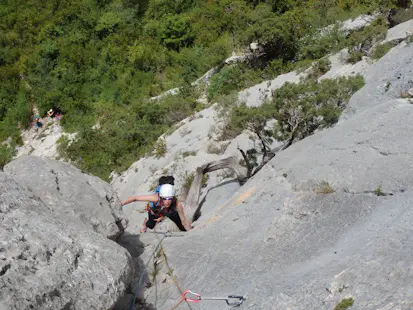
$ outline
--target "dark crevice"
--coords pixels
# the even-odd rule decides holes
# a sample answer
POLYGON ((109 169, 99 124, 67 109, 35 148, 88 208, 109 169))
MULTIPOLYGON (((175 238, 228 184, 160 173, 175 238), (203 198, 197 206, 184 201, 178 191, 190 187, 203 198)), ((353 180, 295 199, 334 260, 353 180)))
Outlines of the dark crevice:
MULTIPOLYGON (((48 300, 52 300, 55 298, 61 298, 61 294, 56 288, 51 291, 40 296, 41 295, 38 295, 35 297, 36 301, 36 309, 41 309, 39 308, 50 301, 48 300)), ((66 308, 69 309, 71 308, 66 308)))
MULTIPOLYGON (((106 201, 108 202, 111 213, 114 219, 119 231, 112 239, 116 241, 116 242, 123 236, 126 227, 123 226, 123 219, 119 218, 119 217, 114 209, 115 200, 115 196, 113 195, 109 196, 107 193, 105 196, 106 201)), ((103 206, 103 203, 100 203, 101 206, 103 206)))
POLYGON ((59 184, 58 173, 56 173, 52 168, 51 171, 50 169, 51 173, 55 175, 55 179, 56 187, 57 191, 60 192, 60 188, 59 184))
POLYGON ((92 227, 94 232, 99 233, 99 229, 97 228, 99 228, 99 224, 92 224, 92 227))
POLYGON ((113 214, 114 217, 118 219, 115 222, 120 232, 120 233, 117 237, 116 239, 123 235, 125 230, 125 228, 122 223, 122 220, 118 218, 113 214))
MULTIPOLYGON (((117 243, 128 251, 132 258, 133 270, 134 270, 133 275, 127 288, 125 291, 124 295, 119 298, 114 308, 115 309, 131 309, 131 301, 136 288, 135 285, 141 272, 145 272, 141 267, 145 265, 140 256, 144 252, 145 248, 144 244, 140 240, 140 236, 138 235, 126 233, 116 240, 117 243)), ((134 306, 133 307, 134 310, 155 309, 153 305, 146 302, 142 292, 139 292, 134 306)), ((148 279, 146 277, 144 281, 146 283, 148 279)))
POLYGON ((53 291, 49 293, 49 295, 51 298, 56 297, 61 297, 61 296, 60 292, 56 289, 53 290, 53 291))
POLYGON ((371 148, 375 150, 380 154, 384 156, 387 156, 391 154, 391 153, 381 151, 380 149, 371 145, 369 145, 371 148))
POLYGON ((46 259, 48 263, 50 262, 50 258, 54 255, 48 250, 46 252, 46 259))
MULTIPOLYGON (((353 192, 348 190, 344 190, 344 192, 349 194, 356 195, 370 195, 372 194, 379 197, 382 196, 393 196, 394 194, 395 193, 389 192, 385 192, 374 190, 375 191, 369 190, 370 191, 353 192)), ((401 193, 402 193, 406 190, 402 189, 398 191, 401 193)))
POLYGON ((77 253, 75 257, 74 263, 73 263, 76 270, 78 268, 79 258, 81 254, 82 253, 77 253))
POLYGON ((71 300, 70 302, 66 303, 62 309, 63 310, 72 310, 73 308, 73 304, 71 300))
POLYGON ((0 271, 0 276, 2 276, 11 268, 11 264, 8 264, 4 266, 0 271))
POLYGON ((25 253, 23 253, 19 254, 19 256, 17 258, 17 259, 22 260, 27 260, 27 257, 23 254, 25 253))
POLYGON ((108 197, 107 193, 105 196, 106 201, 110 204, 113 203, 114 199, 113 195, 112 197, 108 197))

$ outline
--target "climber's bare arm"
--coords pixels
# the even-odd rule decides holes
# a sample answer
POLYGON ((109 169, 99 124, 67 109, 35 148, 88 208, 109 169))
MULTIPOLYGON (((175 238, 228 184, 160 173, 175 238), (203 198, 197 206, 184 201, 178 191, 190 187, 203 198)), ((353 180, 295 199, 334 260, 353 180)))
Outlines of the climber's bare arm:
POLYGON ((138 201, 157 202, 159 198, 158 199, 158 194, 154 194, 150 195, 142 195, 134 196, 130 197, 125 200, 121 202, 121 206, 123 206, 132 202, 137 201, 138 201))
POLYGON ((177 208, 178 213, 182 223, 184 227, 187 231, 191 230, 191 226, 187 220, 184 213, 182 203, 178 201, 176 206, 177 208))

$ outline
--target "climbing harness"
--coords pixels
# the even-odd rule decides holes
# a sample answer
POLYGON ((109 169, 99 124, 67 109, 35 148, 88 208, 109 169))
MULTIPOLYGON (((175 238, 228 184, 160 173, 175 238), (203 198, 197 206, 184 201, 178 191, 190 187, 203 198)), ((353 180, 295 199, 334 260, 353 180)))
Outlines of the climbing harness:
POLYGON ((183 300, 196 303, 200 302, 202 300, 225 300, 227 304, 227 305, 231 306, 236 307, 241 305, 245 299, 243 296, 230 295, 226 297, 202 297, 200 294, 192 292, 191 290, 186 290, 181 296, 183 300), (186 297, 187 294, 194 296, 190 298, 186 297))

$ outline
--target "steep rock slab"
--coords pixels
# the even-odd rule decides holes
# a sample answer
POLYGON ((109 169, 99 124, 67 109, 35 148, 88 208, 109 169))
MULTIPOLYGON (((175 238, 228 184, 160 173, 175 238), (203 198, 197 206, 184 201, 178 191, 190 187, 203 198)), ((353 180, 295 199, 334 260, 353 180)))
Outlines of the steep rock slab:
POLYGON ((377 105, 388 100, 400 98, 402 93, 413 87, 413 44, 408 45, 403 42, 390 51, 373 65, 370 66, 363 75, 366 83, 366 85, 353 95, 350 100, 347 108, 341 118, 342 122, 358 112, 377 105))
MULTIPOLYGON (((278 155, 239 190, 235 196, 217 207, 213 213, 201 219, 199 227, 183 237, 166 239, 164 243, 168 261, 182 288, 201 293, 205 296, 246 295, 245 309, 331 309, 344 298, 353 297, 355 301, 354 309, 409 309, 413 306, 411 257, 413 246, 413 229, 411 223, 413 216, 413 151, 408 133, 413 131, 411 122, 413 107, 406 99, 387 101, 358 113, 345 122, 300 141, 278 155), (328 194, 317 193, 315 187, 319 181, 328 181, 336 192, 328 194), (374 195, 379 184, 383 194, 393 194, 385 196, 374 195)), ((179 300, 179 293, 170 278, 170 286, 158 293, 158 309, 168 309, 179 300)), ((227 309, 225 302, 201 301, 199 309, 227 309)), ((154 297, 152 288, 146 293, 149 301, 154 297)))
POLYGON ((62 218, 66 217, 68 221, 79 222, 108 238, 114 239, 122 233, 127 224, 125 217, 120 207, 120 203, 115 193, 109 185, 100 179, 96 177, 84 174, 78 169, 68 164, 50 159, 33 156, 22 156, 5 166, 4 171, 15 178, 19 183, 31 189, 36 196, 40 198, 57 217, 62 218))
POLYGON ((31 191, 23 187, 5 173, 0 173, 0 306, 0 310, 53 309, 74 309, 78 310, 101 309, 111 309, 130 283, 133 270, 131 258, 128 252, 117 244, 88 228, 82 223, 51 211, 50 207, 31 191))
POLYGON ((384 193, 392 194, 406 190, 413 184, 413 146, 409 133, 413 132, 413 105, 406 100, 400 99, 385 102, 373 108, 361 112, 345 122, 337 125, 332 129, 320 132, 297 143, 278 155, 270 164, 274 166, 278 175, 286 174, 287 178, 298 188, 313 190, 317 183, 324 181, 329 183, 334 189, 355 193, 373 193, 379 188, 384 193))
POLYGON ((398 40, 402 40, 411 35, 413 35, 413 19, 400 24, 399 24, 394 27, 389 29, 386 36, 385 40, 382 43, 398 40))
MULTIPOLYGON (((343 298, 351 296, 355 301, 354 309, 410 309, 413 299, 410 292, 413 288, 411 262, 413 243, 411 222, 413 215, 413 190, 390 197, 380 197, 372 195, 358 195, 340 192, 327 195, 318 195, 312 192, 296 191, 285 178, 273 176, 278 173, 271 166, 267 166, 245 185, 233 198, 206 221, 202 230, 192 232, 185 237, 168 239, 164 242, 166 254, 181 287, 199 292, 205 296, 225 296, 231 294, 246 294, 245 309, 332 309, 343 298)), ((169 289, 158 293, 158 309, 169 309, 179 298, 179 293, 171 280, 169 289)), ((201 301, 198 309, 227 309, 227 304, 217 301, 201 301)), ((149 299, 154 295, 148 292, 149 299)))

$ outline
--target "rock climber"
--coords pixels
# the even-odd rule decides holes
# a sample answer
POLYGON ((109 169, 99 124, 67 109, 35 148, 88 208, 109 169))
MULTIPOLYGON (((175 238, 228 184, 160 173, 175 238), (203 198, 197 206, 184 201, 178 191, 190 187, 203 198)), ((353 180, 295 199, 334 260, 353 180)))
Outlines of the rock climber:
POLYGON ((50 109, 47 113, 49 117, 53 119, 53 118, 57 120, 61 120, 63 112, 62 114, 62 111, 58 108, 54 108, 50 109))
POLYGON ((36 114, 33 118, 34 127, 36 131, 37 134, 38 130, 38 129, 43 127, 43 125, 39 116, 37 115, 36 114))
MULTIPOLYGON (((165 216, 172 220, 178 227, 182 231, 190 231, 191 226, 185 216, 182 203, 176 198, 174 185, 170 184, 161 184, 159 187, 159 192, 151 195, 145 195, 133 196, 121 202, 122 207, 123 206, 135 201, 148 201, 146 208, 148 212, 148 218, 146 218, 140 231, 142 233, 146 232, 147 228, 153 229, 157 222, 162 221, 165 216)), ((160 178, 160 183, 162 182, 160 178)))

